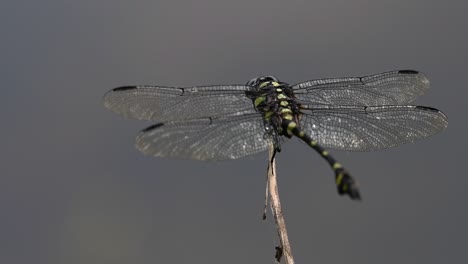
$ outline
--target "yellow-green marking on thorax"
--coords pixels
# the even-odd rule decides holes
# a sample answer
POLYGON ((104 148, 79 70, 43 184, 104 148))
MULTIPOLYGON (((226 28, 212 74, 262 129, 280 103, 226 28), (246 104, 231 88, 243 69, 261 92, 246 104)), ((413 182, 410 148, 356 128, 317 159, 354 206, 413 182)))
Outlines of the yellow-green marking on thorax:
POLYGON ((254 106, 257 107, 266 100, 266 96, 260 96, 256 98, 254 102, 254 106))

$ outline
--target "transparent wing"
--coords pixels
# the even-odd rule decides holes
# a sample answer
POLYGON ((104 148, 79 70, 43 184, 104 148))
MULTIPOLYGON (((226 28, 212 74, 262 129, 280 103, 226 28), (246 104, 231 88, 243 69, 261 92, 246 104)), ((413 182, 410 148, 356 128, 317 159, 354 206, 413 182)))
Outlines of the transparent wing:
POLYGON ((245 110, 253 108, 252 101, 246 97, 245 92, 251 88, 241 85, 220 85, 216 86, 202 86, 185 88, 154 86, 130 86, 115 88, 104 95, 104 106, 115 113, 131 118, 163 122, 170 121, 195 119, 216 116, 236 114, 234 113, 242 114, 245 110))
POLYGON ((441 131, 447 126, 448 122, 447 117, 440 111, 433 108, 418 106, 380 106, 376 107, 327 107, 309 110, 308 109, 302 110, 303 114, 300 121, 302 129, 323 146, 327 148, 351 151, 368 151, 388 148, 402 144, 416 141, 423 138, 428 137, 441 131))
POLYGON ((362 77, 321 79, 303 82, 292 86, 297 99, 318 105, 336 105, 359 106, 396 105, 401 105, 406 104, 414 100, 425 92, 429 87, 429 81, 423 74, 416 71, 408 70, 402 70, 388 72, 362 77))
POLYGON ((202 160, 218 160, 235 159, 254 154, 267 150, 268 140, 264 138, 264 127, 261 115, 256 113, 237 116, 229 116, 217 118, 208 118, 178 122, 172 122, 157 124, 147 128, 141 132, 136 139, 136 147, 145 154, 160 157, 165 157, 189 159, 202 160))

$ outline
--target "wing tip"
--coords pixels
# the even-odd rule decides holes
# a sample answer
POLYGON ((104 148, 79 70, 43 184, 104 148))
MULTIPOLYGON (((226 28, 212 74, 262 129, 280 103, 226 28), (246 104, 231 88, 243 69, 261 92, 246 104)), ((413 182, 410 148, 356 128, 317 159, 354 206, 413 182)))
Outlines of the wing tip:
POLYGON ((417 106, 414 108, 430 112, 438 113, 442 115, 446 120, 447 118, 447 116, 440 110, 432 107, 424 106, 417 106))
POLYGON ((442 126, 440 127, 444 128, 448 126, 448 119, 447 115, 438 109, 432 107, 424 106, 417 106, 414 108, 429 112, 432 112, 438 115, 438 117, 444 122, 441 122, 442 126))
POLYGON ((404 75, 408 75, 409 78, 414 78, 421 90, 419 95, 421 95, 429 88, 430 84, 430 82, 427 76, 421 72, 419 71, 407 69, 405 70, 400 70, 399 69, 398 74, 404 75))
POLYGON ((133 90, 139 88, 136 86, 119 86, 121 87, 114 88, 106 92, 103 97, 102 100, 104 107, 111 111, 112 111, 118 114, 123 114, 114 109, 115 102, 112 100, 114 100, 115 92, 119 92, 133 90))

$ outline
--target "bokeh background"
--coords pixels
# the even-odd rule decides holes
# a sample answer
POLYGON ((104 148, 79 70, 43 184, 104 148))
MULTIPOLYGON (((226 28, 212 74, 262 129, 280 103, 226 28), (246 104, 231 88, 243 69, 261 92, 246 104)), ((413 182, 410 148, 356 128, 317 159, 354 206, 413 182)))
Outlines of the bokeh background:
POLYGON ((449 126, 443 133, 419 142, 384 151, 368 153, 332 152, 360 182, 364 202, 357 203, 336 194, 331 168, 313 151, 296 140, 287 143, 278 157, 280 192, 296 263, 460 263, 465 261, 468 230, 466 153, 468 22, 466 1, 389 0, 385 1, 344 0, 288 1, 273 0, 127 1, 118 0, 78 1, 6 1, 0 3, 1 150, 0 158, 0 263, 272 263, 277 239, 272 217, 261 221, 266 170, 266 154, 239 160, 216 163, 161 159, 143 156, 133 146, 134 135, 150 123, 125 119, 105 110, 101 100, 105 92, 117 86, 135 84, 152 84, 186 86, 209 84, 243 84, 257 75, 270 74, 290 83, 316 78, 366 75, 396 69, 415 69, 423 72, 432 80, 430 92, 414 103, 439 108, 449 116, 449 126))

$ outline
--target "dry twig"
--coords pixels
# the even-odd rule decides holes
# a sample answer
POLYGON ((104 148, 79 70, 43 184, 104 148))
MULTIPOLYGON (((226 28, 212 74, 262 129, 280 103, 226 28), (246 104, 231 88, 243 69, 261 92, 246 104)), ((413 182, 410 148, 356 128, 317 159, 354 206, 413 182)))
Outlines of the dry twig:
POLYGON ((275 152, 274 146, 270 143, 269 150, 269 161, 268 172, 267 187, 269 191, 270 205, 275 222, 280 242, 280 246, 276 246, 276 252, 275 257, 278 263, 281 261, 281 257, 284 256, 285 262, 287 264, 294 264, 294 261, 290 245, 288 238, 284 217, 282 212, 280 200, 278 191, 276 175, 275 152))

